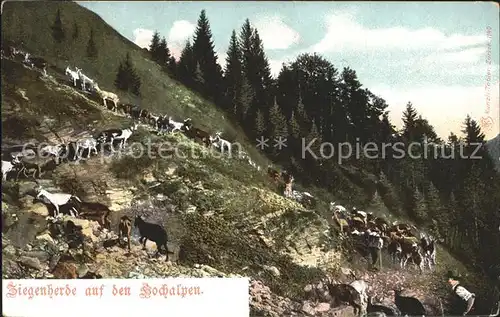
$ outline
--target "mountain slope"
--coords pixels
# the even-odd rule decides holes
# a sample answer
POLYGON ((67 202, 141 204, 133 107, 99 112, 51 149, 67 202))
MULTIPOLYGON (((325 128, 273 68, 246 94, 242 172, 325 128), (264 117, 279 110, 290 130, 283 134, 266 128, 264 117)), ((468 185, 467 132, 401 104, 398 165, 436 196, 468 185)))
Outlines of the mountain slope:
POLYGON ((230 123, 218 109, 165 74, 158 65, 149 59, 146 52, 117 32, 96 14, 72 2, 47 2, 42 6, 36 2, 7 2, 3 5, 2 24, 2 39, 16 42, 20 46, 37 55, 41 55, 62 71, 68 66, 81 68, 86 75, 97 80, 101 89, 109 91, 116 91, 113 84, 120 61, 124 59, 126 53, 130 53, 131 59, 142 81, 141 90, 141 98, 137 98, 117 92, 122 101, 137 104, 146 109, 170 115, 175 119, 190 117, 195 125, 210 131, 221 131, 227 139, 243 143, 251 155, 259 164, 264 165, 266 161, 256 150, 253 142, 248 142, 239 128, 230 123), (61 44, 55 44, 51 34, 51 29, 58 9, 60 10, 61 17, 67 40, 61 44), (98 51, 98 55, 95 60, 86 58, 86 51, 91 29, 87 26, 91 26, 98 51), (77 39, 72 39, 72 31, 74 23, 78 25, 79 30, 77 39))
POLYGON ((491 157, 492 158, 498 172, 499 171, 500 173, 500 134, 494 138, 490 140, 487 141, 486 144, 489 153, 491 157))
MULTIPOLYGON (((160 143, 166 142, 191 155, 186 159, 174 156, 166 158, 136 158, 128 156, 133 150, 129 148, 126 153, 104 160, 93 158, 78 164, 63 164, 41 181, 48 189, 75 193, 85 200, 107 203, 113 211, 113 229, 121 215, 143 212, 152 220, 163 223, 169 233, 177 264, 165 264, 151 260, 138 247, 134 238, 132 257, 127 257, 120 248, 102 249, 102 232, 91 230, 86 234, 93 239, 94 267, 108 277, 132 277, 138 269, 142 276, 153 277, 186 275, 199 276, 198 264, 209 265, 210 276, 235 273, 261 280, 271 288, 273 301, 280 294, 290 307, 309 299, 303 292, 304 287, 329 273, 335 274, 338 281, 349 279, 338 272, 341 265, 359 267, 358 276, 368 279, 378 296, 385 296, 394 285, 404 285, 423 296, 431 297, 447 293, 442 277, 447 268, 466 270, 460 263, 440 248, 438 255, 438 271, 420 276, 411 271, 402 272, 388 265, 380 275, 365 273, 366 260, 355 254, 349 262, 343 251, 351 251, 352 245, 340 241, 328 211, 328 201, 337 200, 336 195, 312 188, 304 189, 319 198, 317 207, 311 210, 281 196, 281 190, 269 181, 265 172, 258 172, 244 161, 207 154, 204 148, 180 135, 158 136, 143 125, 129 141, 145 145, 150 143, 154 153, 160 143)), ((216 107, 172 80, 144 55, 143 51, 117 33, 96 15, 73 3, 8 3, 4 5, 2 32, 5 38, 19 43, 21 38, 27 50, 47 58, 54 67, 49 69, 49 79, 15 62, 2 59, 2 102, 3 141, 23 142, 34 139, 39 141, 64 139, 68 140, 103 129, 130 125, 129 119, 111 113, 86 95, 66 85, 60 72, 69 64, 81 66, 89 76, 96 78, 102 88, 111 90, 117 63, 121 56, 129 52, 143 81, 143 96, 141 106, 162 113, 172 114, 180 118, 191 116, 196 124, 212 132, 221 129, 238 140, 244 140, 240 130, 227 121, 216 107), (100 50, 98 61, 85 61, 85 41, 66 46, 68 56, 55 53, 49 29, 58 7, 63 18, 70 26, 73 20, 92 27, 96 33, 106 37, 106 41, 96 39, 100 50)), ((4 262, 8 264, 3 276, 16 274, 16 256, 34 257, 29 249, 45 250, 40 241, 47 239, 44 221, 37 214, 47 214, 46 208, 32 202, 33 182, 25 180, 18 183, 9 181, 2 184, 2 208, 4 217, 15 223, 10 230, 3 230, 4 262)), ((261 309, 266 312, 254 316, 292 315, 285 309, 278 310, 279 303, 261 309)), ((245 148, 262 167, 267 160, 258 154, 250 142, 244 142, 245 148)), ((268 297, 252 296, 252 306, 268 297)), ((347 208, 358 202, 344 201, 347 208)), ((470 279, 477 285, 477 278, 471 275, 470 279)), ((363 189, 349 182, 351 188, 363 189)), ((81 27, 80 37, 87 33, 81 27)), ((87 222, 86 229, 95 225, 87 222)), ((44 254, 42 263, 48 262, 44 254)), ((390 262, 384 257, 384 265, 390 262)))

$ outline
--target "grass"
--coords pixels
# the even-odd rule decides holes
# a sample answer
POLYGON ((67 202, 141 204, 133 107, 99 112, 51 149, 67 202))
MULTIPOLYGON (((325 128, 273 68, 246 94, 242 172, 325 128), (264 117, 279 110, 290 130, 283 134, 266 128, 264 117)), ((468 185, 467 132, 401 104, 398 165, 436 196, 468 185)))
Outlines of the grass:
MULTIPOLYGON (((318 199, 314 211, 307 210, 296 203, 283 198, 264 172, 258 172, 242 160, 219 157, 180 135, 158 136, 141 129, 129 140, 151 146, 152 152, 158 154, 158 143, 167 142, 186 154, 186 158, 176 157, 174 149, 164 151, 169 157, 136 159, 124 156, 109 163, 101 163, 95 159, 79 165, 67 165, 59 167, 54 174, 54 182, 63 190, 73 192, 84 198, 107 202, 106 189, 134 189, 136 197, 152 197, 163 193, 179 213, 174 216, 167 210, 166 204, 156 206, 169 232, 181 246, 181 262, 186 265, 204 263, 226 272, 233 272, 259 277, 278 294, 293 297, 300 297, 304 286, 323 276, 326 270, 298 265, 289 253, 289 249, 307 250, 308 244, 318 247, 324 244, 331 248, 341 249, 341 242, 333 238, 327 238, 321 233, 329 228, 325 219, 330 217, 328 203, 333 200, 348 207, 355 205, 359 208, 365 207, 368 198, 366 189, 373 181, 371 175, 345 167, 332 169, 332 179, 336 188, 334 193, 315 187, 302 188, 300 184, 296 184, 296 189, 310 192, 318 199), (159 186, 150 188, 144 177, 153 174, 159 186), (264 265, 277 267, 282 274, 275 276, 263 269, 264 265), (254 231, 259 229, 274 241, 270 246, 254 231), (196 206, 196 212, 185 213, 189 206, 196 206), (172 166, 176 173, 166 173, 172 166)), ((173 80, 148 58, 146 53, 114 30, 95 14, 71 2, 6 2, 2 16, 2 37, 48 60, 52 66, 48 72, 54 79, 65 80, 61 72, 68 65, 81 67, 88 76, 97 79, 102 89, 114 91, 113 82, 119 60, 129 52, 142 81, 141 100, 118 92, 122 100, 138 104, 147 109, 178 118, 191 117, 196 125, 211 132, 222 130, 228 139, 240 142, 255 162, 264 168, 268 162, 244 136, 240 128, 234 125, 212 104, 173 80), (55 45, 49 32, 58 8, 61 9, 62 20, 67 32, 67 41, 62 45, 55 45), (86 26, 92 26, 99 54, 97 59, 91 60, 84 56, 90 29, 86 26), (71 40, 70 29, 75 21, 80 27, 79 38, 71 40)), ((11 61, 2 60, 2 140, 16 142, 32 140, 42 141, 56 137, 71 137, 74 133, 130 125, 129 120, 111 114, 84 95, 11 61)), ((7 182, 2 186, 3 202, 16 211, 20 189, 7 182)), ((441 249, 442 269, 461 267, 460 263, 441 249)), ((32 239, 38 229, 29 227, 19 231, 19 243, 32 239)), ((340 264, 334 259, 325 264, 333 274, 340 264)))
POLYGON ((179 119, 188 117, 192 118, 194 125, 211 132, 222 131, 228 140, 241 143, 257 163, 263 166, 267 166, 267 159, 260 154, 252 142, 245 138, 240 128, 234 125, 211 103, 203 99, 197 94, 189 90, 165 74, 158 65, 149 59, 146 52, 121 35, 94 13, 72 2, 48 2, 43 4, 34 2, 8 2, 3 5, 2 22, 2 36, 4 40, 13 41, 18 46, 23 46, 29 51, 46 58, 56 69, 60 74, 68 65, 81 67, 86 75, 98 81, 101 89, 116 92, 122 100, 162 114, 167 114, 179 119), (140 99, 124 94, 115 89, 113 84, 119 63, 124 57, 126 53, 130 53, 131 59, 142 81, 140 99), (66 41, 61 44, 54 43, 50 27, 54 22, 57 9, 60 9, 62 22, 66 32, 66 41), (89 25, 94 29, 95 40, 99 53, 97 59, 87 59, 86 54, 86 48, 90 33, 89 25), (79 35, 77 39, 71 39, 71 31, 75 21, 79 27, 79 35))

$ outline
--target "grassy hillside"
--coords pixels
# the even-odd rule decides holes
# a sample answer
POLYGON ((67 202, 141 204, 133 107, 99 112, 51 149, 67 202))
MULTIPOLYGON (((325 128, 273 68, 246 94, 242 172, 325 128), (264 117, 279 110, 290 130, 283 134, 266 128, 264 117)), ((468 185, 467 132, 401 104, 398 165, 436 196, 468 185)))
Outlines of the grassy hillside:
POLYGON ((84 73, 91 78, 96 79, 101 89, 116 92, 113 82, 120 62, 128 52, 142 81, 141 92, 141 98, 137 98, 117 92, 120 98, 125 102, 130 102, 157 113, 168 114, 178 119, 190 117, 195 125, 212 132, 221 131, 228 140, 242 142, 253 158, 261 165, 265 165, 266 160, 258 154, 253 142, 249 142, 243 136, 240 129, 231 124, 217 108, 163 73, 158 65, 149 59, 146 52, 118 33, 96 14, 72 2, 47 2, 43 6, 35 2, 18 3, 14 2, 8 2, 3 5, 2 24, 2 40, 12 41, 25 48, 30 52, 42 56, 62 71, 68 66, 82 68, 84 73), (55 20, 57 9, 60 9, 61 18, 66 36, 65 42, 56 45, 52 37, 51 28, 55 20), (94 37, 98 52, 97 58, 91 60, 86 57, 86 49, 90 34, 90 25, 94 32, 94 37), (73 39, 72 35, 74 23, 78 25, 79 33, 78 38, 73 39))
MULTIPOLYGON (((304 286, 329 273, 339 276, 340 266, 359 267, 362 275, 367 262, 358 256, 350 263, 344 252, 349 245, 339 240, 328 211, 328 203, 333 200, 351 207, 368 200, 369 187, 373 187, 373 175, 346 166, 338 171, 345 174, 345 187, 342 192, 332 193, 316 188, 304 188, 298 183, 296 189, 306 190, 318 198, 318 205, 312 211, 284 197, 268 179, 264 171, 258 172, 244 161, 211 155, 204 148, 180 135, 157 136, 143 126, 131 138, 130 142, 151 143, 154 152, 158 144, 168 142, 191 155, 185 159, 173 156, 166 158, 134 158, 125 154, 105 161, 95 158, 79 164, 64 164, 42 181, 49 188, 75 193, 86 200, 104 202, 114 210, 114 227, 120 215, 146 210, 148 218, 165 224, 177 254, 178 265, 158 268, 158 276, 177 276, 174 271, 205 264, 225 273, 235 273, 263 280, 275 294, 301 300, 304 286)), ((95 14, 73 3, 46 2, 42 5, 34 2, 6 2, 2 18, 2 36, 33 53, 44 57, 53 65, 47 78, 10 60, 2 60, 2 142, 16 142, 70 139, 82 134, 113 127, 121 127, 130 124, 129 120, 111 113, 84 94, 64 84, 60 72, 68 65, 82 67, 87 75, 97 80, 103 89, 115 91, 112 85, 119 60, 129 51, 142 81, 142 97, 140 101, 124 95, 119 97, 160 113, 168 113, 177 118, 191 117, 196 125, 211 131, 223 130, 229 139, 240 141, 258 164, 265 168, 267 161, 231 122, 213 105, 170 78, 145 56, 145 52, 120 35, 95 14), (59 7, 69 40, 62 48, 54 45, 49 29, 59 7), (89 31, 88 26, 93 27, 99 52, 98 60, 91 61, 84 57, 89 31), (71 41, 71 28, 76 20, 80 28, 78 40, 71 41)), ((30 215, 40 211, 28 198, 34 183, 27 181, 16 183, 9 181, 2 184, 2 212, 19 215, 18 229, 9 231, 3 236, 20 249, 44 231, 30 215)), ((385 292, 397 283, 420 290, 421 294, 430 297, 448 293, 443 278, 444 272, 450 268, 467 271, 459 262, 440 248, 438 255, 438 271, 420 276, 411 271, 401 273, 389 266, 383 276, 365 275, 374 284, 380 282, 380 292, 385 292)), ((135 261, 107 256, 109 251, 101 251, 96 259, 110 277, 126 277, 136 263, 152 265, 151 270, 159 267, 137 251, 135 261)), ((363 206, 393 219, 384 206, 363 206)), ((479 289, 478 277, 471 274, 468 278, 479 289)))

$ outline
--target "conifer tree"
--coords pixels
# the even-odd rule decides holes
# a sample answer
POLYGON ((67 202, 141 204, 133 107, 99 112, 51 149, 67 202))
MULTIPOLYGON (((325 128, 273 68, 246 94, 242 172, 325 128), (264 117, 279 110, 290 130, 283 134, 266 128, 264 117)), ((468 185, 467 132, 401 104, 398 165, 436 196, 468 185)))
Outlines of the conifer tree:
POLYGON ((207 96, 216 100, 220 97, 222 85, 222 71, 217 63, 217 56, 216 54, 209 22, 205 10, 202 10, 199 17, 192 45, 194 60, 200 64, 201 71, 204 75, 205 83, 201 90, 202 93, 207 96))
POLYGON ((188 39, 186 44, 183 50, 182 50, 177 69, 179 80, 189 87, 193 87, 194 83, 194 76, 196 68, 196 62, 194 58, 192 45, 188 39))
POLYGON ((226 66, 224 74, 225 88, 225 109, 236 115, 242 112, 240 101, 240 97, 242 92, 242 76, 241 53, 238 45, 238 41, 235 30, 233 29, 226 58, 226 66))
POLYGON ((159 60, 159 56, 160 40, 160 35, 158 31, 155 31, 152 38, 149 48, 149 51, 151 55, 151 58, 156 62, 160 61, 159 60))
POLYGON ((97 47, 95 43, 94 36, 94 32, 92 28, 90 31, 90 35, 89 40, 87 46, 87 57, 95 59, 96 57, 97 59, 98 52, 97 47))
POLYGON ((52 35, 56 43, 61 43, 64 41, 65 37, 65 33, 62 22, 61 18, 60 9, 57 9, 56 17, 54 22, 51 28, 52 30, 52 35))
POLYGON ((158 50, 158 62, 162 67, 166 67, 168 64, 169 59, 170 61, 170 51, 167 44, 165 37, 163 37, 160 42, 158 50))
POLYGON ((204 75, 201 69, 200 64, 199 62, 196 63, 195 76, 195 82, 196 82, 198 87, 202 87, 205 83, 204 75))
POLYGON ((427 206, 425 202, 425 199, 421 192, 418 189, 414 191, 413 200, 413 211, 412 209, 415 219, 420 223, 422 223, 426 221, 428 216, 427 206))
POLYGON ((244 122, 249 119, 248 116, 248 112, 252 104, 255 97, 255 93, 252 87, 249 82, 245 76, 243 76, 242 79, 242 84, 240 97, 239 104, 241 110, 239 112, 243 122, 244 122))
POLYGON ((177 63, 174 56, 170 56, 168 63, 168 69, 171 74, 175 77, 177 76, 177 63))
POLYGON ((124 91, 128 91, 135 95, 140 95, 141 82, 140 78, 136 72, 133 65, 131 58, 130 53, 127 53, 125 58, 119 65, 118 70, 115 81, 115 86, 119 89, 124 91))
POLYGON ((255 123, 255 134, 257 137, 264 136, 266 132, 266 125, 265 118, 261 110, 259 108, 257 111, 255 123))

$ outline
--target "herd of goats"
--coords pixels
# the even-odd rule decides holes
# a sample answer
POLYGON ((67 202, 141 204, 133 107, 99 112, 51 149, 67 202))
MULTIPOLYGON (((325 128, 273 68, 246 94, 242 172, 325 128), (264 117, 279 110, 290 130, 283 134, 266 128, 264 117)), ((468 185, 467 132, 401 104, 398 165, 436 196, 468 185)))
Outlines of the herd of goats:
MULTIPOLYGON (((73 216, 97 221, 101 227, 111 232, 110 209, 101 203, 83 201, 75 195, 64 193, 51 193, 41 187, 37 179, 45 173, 54 170, 61 162, 75 161, 95 155, 106 146, 114 153, 117 141, 121 150, 139 125, 135 122, 131 127, 120 129, 110 129, 102 131, 94 137, 83 138, 66 144, 49 145, 45 146, 27 145, 2 146, 2 174, 4 182, 10 174, 15 174, 16 181, 22 172, 25 177, 32 177, 37 184, 35 199, 45 204, 52 212, 53 216, 48 217, 55 225, 63 212, 73 216)), ((339 225, 341 234, 349 234, 356 242, 365 247, 382 250, 385 246, 394 262, 398 262, 403 269, 409 260, 416 265, 422 273, 426 262, 430 268, 436 264, 436 255, 435 240, 424 235, 417 239, 413 233, 417 231, 413 225, 389 223, 382 218, 353 208, 352 212, 348 212, 346 208, 331 202, 330 207, 333 220, 339 225)), ((213 146, 223 152, 227 149, 231 153, 231 142, 222 138, 219 132, 214 135, 193 126, 190 118, 180 122, 174 121, 170 116, 154 114, 137 106, 120 103, 119 97, 114 93, 101 90, 96 81, 86 76, 79 67, 74 71, 67 67, 64 73, 75 88, 80 81, 80 89, 100 98, 106 108, 117 113, 122 113, 137 122, 148 124, 160 134, 167 133, 182 132, 188 137, 209 147, 213 146)), ((416 316, 426 315, 423 305, 415 298, 401 296, 400 291, 395 290, 395 308, 372 304, 371 300, 367 295, 368 286, 365 281, 357 280, 350 284, 328 284, 329 292, 336 301, 347 303, 355 308, 356 314, 395 315, 405 315, 416 316)), ((167 262, 169 251, 167 245, 168 238, 166 230, 160 225, 144 221, 141 216, 136 216, 134 223, 128 216, 122 216, 118 223, 119 243, 127 237, 129 253, 132 225, 138 229, 140 236, 139 241, 145 249, 147 240, 155 242, 157 246, 157 256, 163 247, 167 262)), ((284 196, 305 204, 314 205, 314 198, 310 193, 292 190, 293 176, 286 172, 279 172, 269 166, 267 172, 270 178, 276 182, 284 181, 284 196)), ((2 57, 19 61, 31 68, 38 68, 47 77, 47 61, 12 46, 7 46, 1 50, 2 57)), ((63 228, 59 228, 69 241, 84 246, 84 238, 81 227, 68 220, 63 228)), ((251 166, 261 171, 245 152, 244 157, 251 166)), ((78 278, 74 269, 63 278, 78 278)), ((90 278, 100 278, 94 275, 90 278)))

